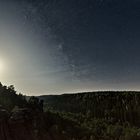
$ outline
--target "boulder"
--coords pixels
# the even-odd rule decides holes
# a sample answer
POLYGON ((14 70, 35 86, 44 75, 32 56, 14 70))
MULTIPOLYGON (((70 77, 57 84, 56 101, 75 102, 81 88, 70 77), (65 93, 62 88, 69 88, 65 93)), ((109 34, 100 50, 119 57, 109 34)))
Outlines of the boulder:
POLYGON ((27 108, 16 108, 18 109, 13 109, 13 111, 11 113, 10 120, 9 118, 10 122, 14 123, 15 121, 15 123, 20 122, 24 122, 32 120, 31 119, 31 110, 27 108))

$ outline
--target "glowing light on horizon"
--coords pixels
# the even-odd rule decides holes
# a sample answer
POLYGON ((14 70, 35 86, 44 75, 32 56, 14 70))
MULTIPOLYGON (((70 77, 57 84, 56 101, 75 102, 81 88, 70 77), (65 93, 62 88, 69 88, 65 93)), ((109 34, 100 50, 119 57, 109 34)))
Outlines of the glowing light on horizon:
POLYGON ((0 61, 0 73, 3 73, 4 69, 5 65, 4 67, 4 63, 1 59, 0 61))

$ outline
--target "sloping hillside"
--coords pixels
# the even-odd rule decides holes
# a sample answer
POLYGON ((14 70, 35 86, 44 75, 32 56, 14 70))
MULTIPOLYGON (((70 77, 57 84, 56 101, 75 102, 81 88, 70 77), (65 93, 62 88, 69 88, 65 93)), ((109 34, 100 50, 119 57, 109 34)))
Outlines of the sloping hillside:
POLYGON ((17 92, 15 90, 13 85, 9 86, 8 87, 3 85, 0 83, 0 105, 2 106, 9 111, 13 109, 15 106, 24 107, 27 105, 27 100, 26 102, 25 96, 24 96, 21 94, 17 94, 17 92))
POLYGON ((133 92, 129 91, 131 92, 92 92, 88 93, 70 94, 57 95, 41 96, 38 98, 43 99, 44 99, 45 103, 45 108, 50 108, 50 109, 59 111, 64 112, 78 113, 85 115, 87 115, 93 118, 103 119, 122 122, 128 122, 134 125, 136 125, 140 126, 140 119, 139 121, 140 115, 140 93, 138 92, 133 92))
POLYGON ((16 94, 13 86, 5 87, 7 86, 0 85, 0 139, 3 140, 67 140, 139 140, 140 138, 140 100, 140 96, 139 92, 98 92, 77 94, 51 95, 50 96, 30 97, 28 101, 26 101, 24 96, 16 94), (43 103, 42 98, 45 102, 44 111, 43 110, 43 103))

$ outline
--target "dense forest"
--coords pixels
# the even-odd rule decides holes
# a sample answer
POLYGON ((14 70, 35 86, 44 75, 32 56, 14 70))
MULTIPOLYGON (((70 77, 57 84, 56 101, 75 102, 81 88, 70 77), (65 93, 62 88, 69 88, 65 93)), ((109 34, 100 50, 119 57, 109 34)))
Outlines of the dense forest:
POLYGON ((44 109, 47 110, 51 110, 60 114, 66 118, 68 118, 76 122, 82 127, 86 128, 91 134, 96 137, 95 139, 140 139, 140 92, 130 91, 118 92, 112 91, 104 92, 92 92, 82 93, 72 94, 54 95, 42 96, 38 97, 45 100, 45 105, 44 109))
POLYGON ((139 121, 140 115, 140 93, 138 92, 114 92, 108 91, 110 92, 93 92, 89 93, 69 94, 58 95, 42 96, 38 97, 45 100, 46 109, 49 108, 53 110, 57 110, 63 112, 67 112, 76 113, 91 117, 93 118, 109 120, 113 122, 128 122, 132 124, 132 125, 136 125, 140 126, 140 119, 139 121))
POLYGON ((0 83, 0 140, 23 140, 27 139, 32 140, 139 140, 140 138, 140 92, 101 92, 83 93, 73 94, 53 95, 34 97, 29 97, 19 94, 15 91, 14 86, 4 86, 0 83))
POLYGON ((9 111, 13 109, 15 106, 24 107, 28 104, 27 103, 25 96, 24 97, 21 93, 17 94, 13 85, 7 86, 9 87, 5 86, 3 86, 0 82, 0 105, 2 106, 9 111))

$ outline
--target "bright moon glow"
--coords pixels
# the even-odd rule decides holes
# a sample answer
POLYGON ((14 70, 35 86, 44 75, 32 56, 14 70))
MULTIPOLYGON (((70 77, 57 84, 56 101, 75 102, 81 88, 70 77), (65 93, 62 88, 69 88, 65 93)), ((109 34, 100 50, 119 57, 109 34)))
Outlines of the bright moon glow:
POLYGON ((3 61, 0 60, 0 73, 3 72, 4 68, 4 64, 3 61))

